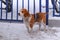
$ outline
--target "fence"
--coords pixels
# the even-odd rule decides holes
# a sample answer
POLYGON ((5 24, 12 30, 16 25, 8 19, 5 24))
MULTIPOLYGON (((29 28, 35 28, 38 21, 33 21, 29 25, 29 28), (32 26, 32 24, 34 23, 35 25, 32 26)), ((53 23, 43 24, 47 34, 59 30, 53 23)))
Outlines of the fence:
POLYGON ((53 18, 55 15, 56 17, 60 17, 60 0, 51 0, 53 5, 53 18), (57 12, 58 15, 56 15, 56 12, 57 12), (55 12, 55 11, 57 11, 55 12), (57 4, 58 3, 58 4, 57 4))
MULTIPOLYGON (((1 7, 0 7, 0 21, 8 21, 11 22, 14 21, 14 22, 23 22, 23 20, 18 18, 22 18, 18 16, 18 11, 19 11, 19 0, 16 0, 16 12, 14 11, 15 8, 13 6, 15 0, 10 0, 10 1, 9 0, 5 0, 6 2, 3 1, 3 0, 0 0, 0 3, 1 5, 0 5, 1 7), (3 5, 1 4, 4 3, 6 5, 6 8, 2 8, 3 5), (15 19, 14 19, 14 16, 15 16, 15 19), (9 7, 11 7, 9 8, 9 7), (3 16, 5 16, 3 17, 3 16), (5 10, 5 11, 4 11, 5 10), (15 12, 15 13, 14 12, 15 12)), ((30 8, 30 5, 32 5, 33 4, 33 7, 32 8, 33 8, 33 12, 35 14, 36 10, 37 7, 36 7, 37 5, 36 5, 37 3, 36 3, 36 0, 34 0, 32 1, 32 4, 30 4, 30 0, 27 0, 27 8, 29 12, 31 8, 30 8)), ((48 7, 49 6, 49 0, 45 0, 45 6, 47 7, 45 9, 46 12, 49 12, 49 7, 48 7)), ((39 7, 38 10, 39 10, 39 12, 42 12, 42 0, 38 0, 39 7)), ((21 8, 20 9, 22 8, 25 8, 25 6, 24 6, 26 2, 25 1, 26 1, 26 0, 20 0, 21 1, 21 5, 20 6, 21 8), (25 2, 25 3, 24 2, 25 2)), ((53 5, 53 16, 60 16, 60 15, 55 15, 55 11, 54 11, 55 10, 53 5)), ((46 24, 48 25, 48 14, 46 14, 46 24)), ((54 4, 53 4, 54 5, 54 4)), ((36 16, 36 15, 35 15, 36 16)))

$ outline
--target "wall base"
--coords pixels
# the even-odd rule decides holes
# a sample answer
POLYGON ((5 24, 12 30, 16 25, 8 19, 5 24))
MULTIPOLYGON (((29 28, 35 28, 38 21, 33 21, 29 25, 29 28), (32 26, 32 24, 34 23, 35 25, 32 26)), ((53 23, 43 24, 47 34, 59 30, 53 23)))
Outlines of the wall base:
POLYGON ((49 20, 48 22, 48 26, 53 27, 60 27, 60 20, 49 20))

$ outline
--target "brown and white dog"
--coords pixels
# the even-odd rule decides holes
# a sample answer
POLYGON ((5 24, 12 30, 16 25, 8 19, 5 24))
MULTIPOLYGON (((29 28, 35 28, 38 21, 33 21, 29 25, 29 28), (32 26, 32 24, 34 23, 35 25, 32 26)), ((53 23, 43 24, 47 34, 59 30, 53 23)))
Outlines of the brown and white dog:
POLYGON ((41 12, 36 13, 37 17, 35 20, 34 15, 35 14, 30 14, 27 9, 21 9, 20 12, 20 14, 18 15, 22 16, 24 23, 25 23, 29 33, 30 32, 31 32, 33 28, 33 25, 37 22, 39 25, 39 29, 40 31, 41 22, 43 22, 44 26, 44 30, 46 30, 46 13, 39 13, 41 12), (31 29, 31 30, 30 31, 30 29, 31 29))

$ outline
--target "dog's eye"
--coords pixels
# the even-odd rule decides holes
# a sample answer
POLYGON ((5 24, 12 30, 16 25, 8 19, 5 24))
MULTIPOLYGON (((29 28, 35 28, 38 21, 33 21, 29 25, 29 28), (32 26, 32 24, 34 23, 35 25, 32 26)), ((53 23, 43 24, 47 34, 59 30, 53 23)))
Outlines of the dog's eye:
POLYGON ((22 12, 23 14, 23 11, 22 12))

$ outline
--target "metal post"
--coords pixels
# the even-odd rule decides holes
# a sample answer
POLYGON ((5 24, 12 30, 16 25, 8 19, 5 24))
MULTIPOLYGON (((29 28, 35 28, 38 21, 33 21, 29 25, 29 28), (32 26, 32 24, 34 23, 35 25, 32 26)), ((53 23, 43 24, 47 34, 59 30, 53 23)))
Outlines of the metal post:
POLYGON ((50 1, 46 0, 46 14, 47 12, 46 17, 46 25, 48 25, 48 13, 49 11, 48 6, 49 2, 50 1))
POLYGON ((34 6, 33 9, 34 7, 33 13, 34 11, 34 17, 36 20, 35 9, 35 0, 33 2, 34 6))
POLYGON ((41 12, 41 0, 39 0, 39 12, 41 12))
POLYGON ((1 20, 2 18, 2 0, 1 1, 1 20))
POLYGON ((29 0, 28 1, 28 12, 29 10, 29 0))
POLYGON ((55 15, 55 7, 54 0, 52 0, 53 2, 53 18, 55 15))
POLYGON ((7 21, 7 17, 8 5, 8 0, 6 0, 6 19, 7 21))
MULTIPOLYGON (((60 0, 59 1, 59 12, 60 10, 60 0)), ((60 17, 60 12, 59 15, 60 17)))
POLYGON ((17 1, 17 21, 18 19, 18 0, 17 1))
MULTIPOLYGON (((22 8, 24 8, 24 0, 22 0, 22 8)), ((23 20, 22 21, 23 23, 23 20)))
POLYGON ((22 0, 22 8, 24 8, 24 0, 22 0))
POLYGON ((13 20, 13 0, 11 0, 12 6, 12 7, 11 10, 12 8, 11 15, 11 20, 13 20))

